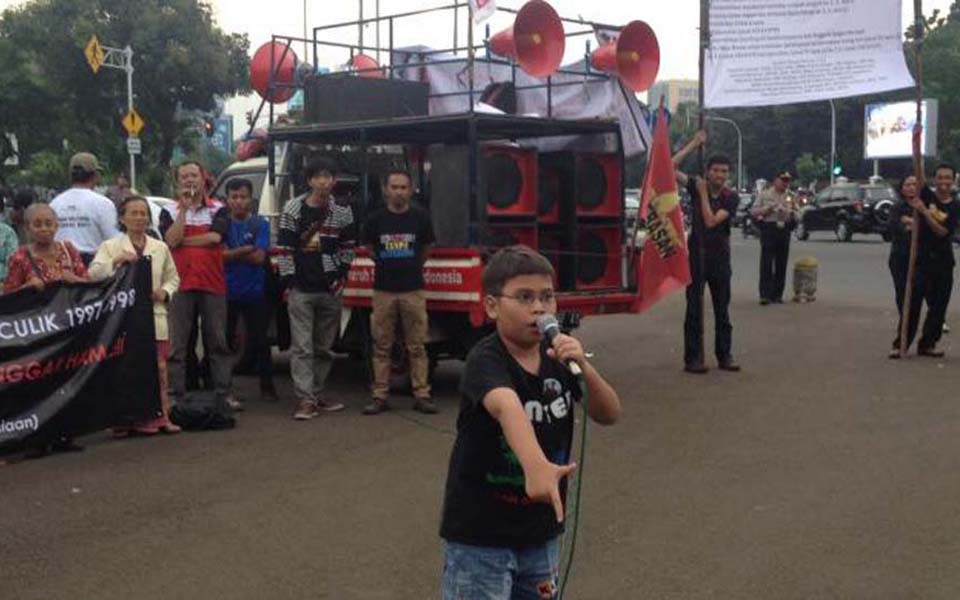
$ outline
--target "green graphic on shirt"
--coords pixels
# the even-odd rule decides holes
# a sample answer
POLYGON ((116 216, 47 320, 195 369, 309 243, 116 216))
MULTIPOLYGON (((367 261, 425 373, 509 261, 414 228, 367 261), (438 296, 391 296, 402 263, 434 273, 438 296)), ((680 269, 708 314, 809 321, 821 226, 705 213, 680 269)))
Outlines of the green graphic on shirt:
POLYGON ((525 490, 525 480, 521 464, 517 456, 509 446, 504 436, 501 435, 499 439, 501 450, 501 454, 507 466, 507 472, 503 474, 492 473, 488 472, 485 477, 486 481, 493 485, 508 486, 516 488, 520 490, 525 490))

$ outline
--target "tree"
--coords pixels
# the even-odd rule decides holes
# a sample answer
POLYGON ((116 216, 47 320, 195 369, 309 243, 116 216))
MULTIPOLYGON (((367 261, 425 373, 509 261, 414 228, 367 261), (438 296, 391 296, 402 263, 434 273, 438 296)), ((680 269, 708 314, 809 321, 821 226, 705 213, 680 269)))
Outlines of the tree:
POLYGON ((142 133, 144 154, 140 162, 149 188, 157 189, 166 173, 176 142, 188 125, 177 118, 181 110, 194 109, 208 111, 215 107, 215 97, 246 91, 249 43, 245 35, 227 34, 215 26, 210 7, 199 0, 38 0, 4 12, 0 21, 0 64, 15 66, 11 71, 0 73, 0 131, 16 132, 24 156, 62 148, 65 139, 69 147, 94 151, 109 170, 120 171, 127 163, 121 119, 126 111, 126 81, 122 70, 102 69, 96 76, 86 63, 82 49, 95 33, 103 45, 121 48, 129 44, 134 50, 134 105, 148 125, 142 133))
POLYGON ((797 176, 801 184, 814 183, 820 179, 828 175, 828 167, 827 162, 822 156, 815 156, 810 153, 805 153, 797 159, 795 164, 797 176))

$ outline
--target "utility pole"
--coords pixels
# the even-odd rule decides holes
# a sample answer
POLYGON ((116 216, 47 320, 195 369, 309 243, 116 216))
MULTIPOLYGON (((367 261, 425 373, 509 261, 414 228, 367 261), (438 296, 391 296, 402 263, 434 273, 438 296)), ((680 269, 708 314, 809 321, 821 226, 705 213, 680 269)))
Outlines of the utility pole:
POLYGON ((829 100, 831 111, 831 139, 830 162, 830 183, 832 186, 835 182, 836 154, 836 107, 833 99, 829 100))
POLYGON ((122 70, 126 73, 127 85, 127 112, 121 122, 128 133, 127 146, 129 157, 129 175, 131 190, 136 190, 136 165, 135 156, 141 153, 141 143, 138 135, 145 125, 143 120, 134 108, 133 93, 133 73, 134 69, 132 64, 133 52, 132 48, 128 45, 124 48, 102 46, 94 34, 89 41, 84 50, 88 63, 95 74, 103 67, 122 70))

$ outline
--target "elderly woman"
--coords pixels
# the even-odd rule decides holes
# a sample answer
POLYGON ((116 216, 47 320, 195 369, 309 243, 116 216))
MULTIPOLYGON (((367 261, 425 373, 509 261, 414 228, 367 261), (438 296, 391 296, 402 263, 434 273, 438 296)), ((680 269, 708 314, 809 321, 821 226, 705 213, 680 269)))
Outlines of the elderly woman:
POLYGON ((48 204, 34 203, 26 209, 24 219, 28 233, 28 242, 22 246, 9 258, 8 269, 3 288, 4 294, 30 288, 40 291, 49 283, 59 281, 71 283, 85 281, 87 274, 86 269, 77 251, 69 241, 55 242, 54 237, 58 228, 58 218, 48 204))
POLYGON ((108 278, 122 264, 139 260, 143 256, 150 256, 153 293, 153 305, 162 415, 143 423, 135 424, 132 429, 114 429, 114 435, 124 437, 132 431, 139 434, 152 435, 161 432, 170 434, 181 432, 180 428, 169 420, 169 402, 167 390, 167 368, 166 361, 169 351, 169 341, 167 317, 167 305, 178 288, 180 281, 172 256, 166 244, 151 237, 147 233, 151 223, 151 209, 145 197, 133 195, 126 198, 120 203, 119 216, 124 234, 101 244, 90 266, 90 277, 96 279, 108 278))
MULTIPOLYGON (((56 242, 54 237, 58 228, 58 219, 53 210, 46 204, 35 203, 29 206, 23 215, 28 234, 28 242, 17 250, 9 259, 7 274, 2 288, 5 294, 27 289, 42 291, 47 284, 59 281, 71 283, 86 280, 87 272, 77 250, 68 242, 56 242)), ((83 447, 74 443, 72 437, 60 434, 53 443, 33 447, 27 454, 27 458, 37 458, 45 455, 50 451, 80 451, 83 447)))

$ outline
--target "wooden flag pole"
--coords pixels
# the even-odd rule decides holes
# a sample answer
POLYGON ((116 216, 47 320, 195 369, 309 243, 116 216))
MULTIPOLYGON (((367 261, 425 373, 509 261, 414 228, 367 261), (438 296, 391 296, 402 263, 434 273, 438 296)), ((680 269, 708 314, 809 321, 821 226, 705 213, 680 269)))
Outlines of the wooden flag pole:
MULTIPOLYGON (((914 280, 916 275, 916 265, 918 249, 919 227, 919 211, 915 208, 912 212, 911 237, 910 250, 904 300, 900 317, 900 343, 899 352, 902 357, 906 356, 910 341, 908 338, 910 322, 911 306, 913 299, 914 280)), ((916 125, 922 125, 923 77, 923 40, 925 32, 925 24, 922 8, 922 0, 914 0, 914 31, 916 66, 915 80, 916 84, 916 125)), ((913 144, 913 158, 915 175, 918 183, 918 195, 920 192, 919 186, 924 185, 922 150, 920 146, 920 138, 915 136, 913 144)))
MULTIPOLYGON (((705 364, 704 336, 705 324, 704 304, 706 287, 706 262, 704 242, 705 233, 705 227, 697 224, 702 222, 702 211, 699 198, 692 198, 693 212, 691 224, 697 234, 697 256, 700 282, 701 286, 697 298, 699 318, 701 326, 699 333, 699 364, 705 364)), ((705 53, 709 40, 709 0, 701 0, 700 5, 699 79, 698 99, 699 103, 698 120, 698 130, 702 131, 705 125, 704 98, 705 53)), ((704 169, 705 161, 705 144, 701 144, 698 150, 698 177, 705 177, 704 169)))

